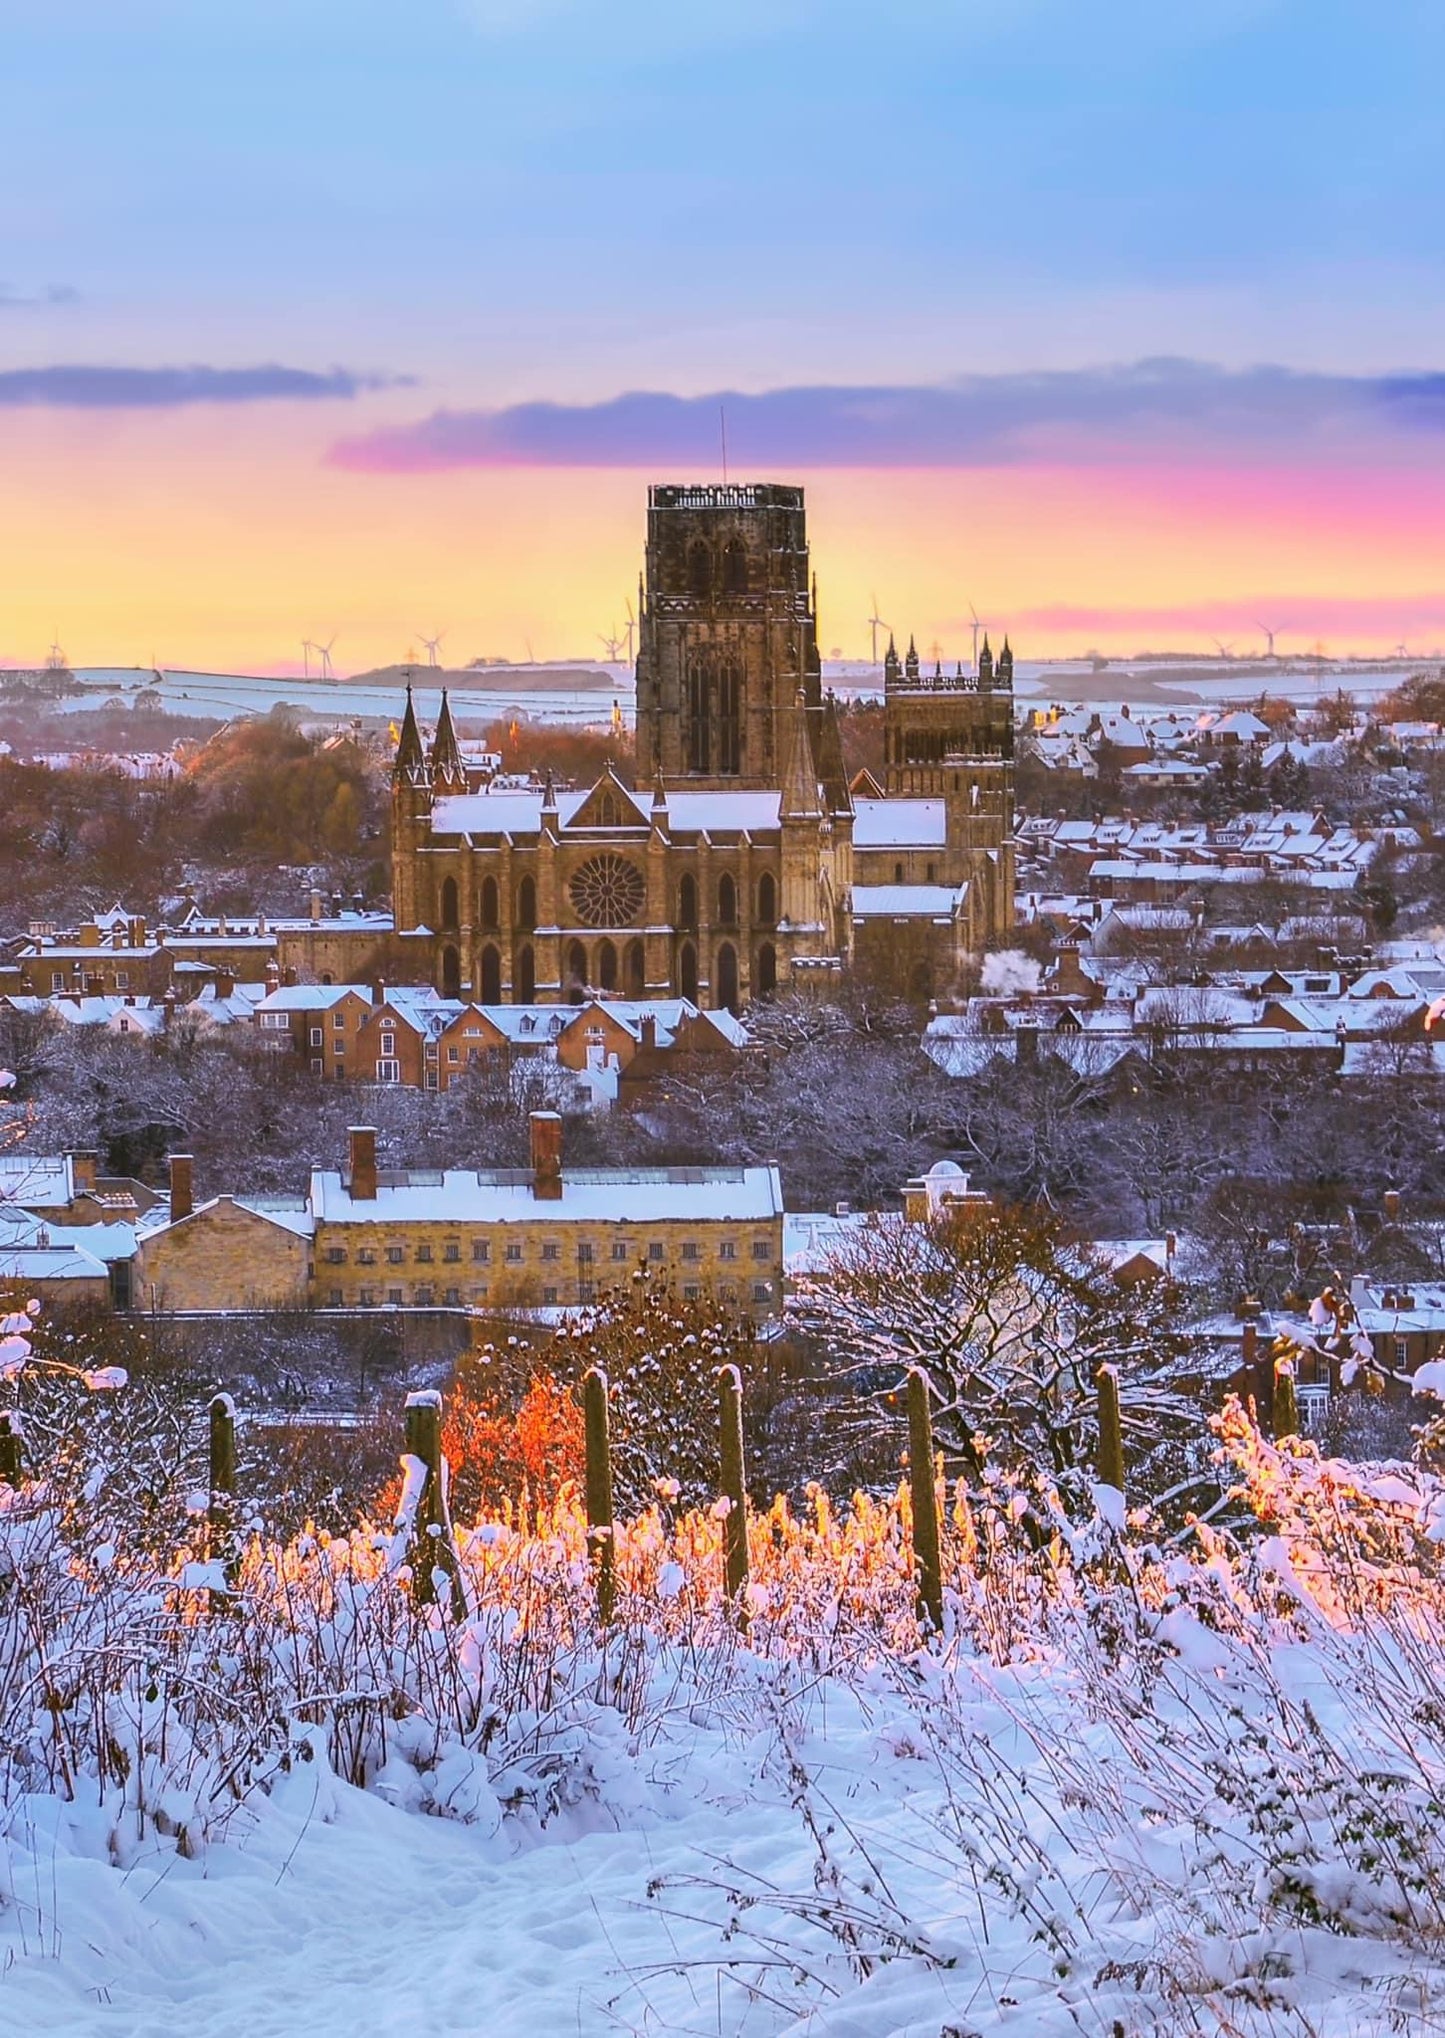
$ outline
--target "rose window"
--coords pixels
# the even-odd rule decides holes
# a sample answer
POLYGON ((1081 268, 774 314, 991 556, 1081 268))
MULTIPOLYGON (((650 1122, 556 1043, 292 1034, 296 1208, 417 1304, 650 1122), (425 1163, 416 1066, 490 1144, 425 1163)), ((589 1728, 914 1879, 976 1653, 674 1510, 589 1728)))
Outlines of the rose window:
POLYGON ((569 881, 569 894, 579 922, 583 925, 596 928, 618 928, 632 925, 642 909, 645 896, 644 880, 637 868, 625 858, 609 853, 592 856, 578 868, 569 881))

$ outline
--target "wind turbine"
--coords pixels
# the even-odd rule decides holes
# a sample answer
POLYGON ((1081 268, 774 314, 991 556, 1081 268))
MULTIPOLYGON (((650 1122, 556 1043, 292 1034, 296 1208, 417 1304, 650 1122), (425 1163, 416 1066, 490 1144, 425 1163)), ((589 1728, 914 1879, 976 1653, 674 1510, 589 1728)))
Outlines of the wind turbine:
POLYGON ((444 633, 438 631, 434 636, 429 638, 423 635, 420 639, 428 653, 428 664, 430 669, 436 669, 439 664, 439 649, 444 639, 444 633))
POLYGON ((334 671, 330 654, 338 633, 333 633, 333 637, 324 644, 313 644, 311 648, 315 651, 321 662, 319 677, 323 680, 334 680, 334 671))
POLYGON ((1212 640, 1215 644, 1221 659, 1226 660, 1232 657, 1233 648, 1232 643, 1226 643, 1216 638, 1212 640))
POLYGON ((890 625, 878 615, 878 605, 876 593, 870 596, 871 614, 867 621, 871 631, 871 662, 876 666, 878 662, 878 633, 880 629, 891 629, 890 625))
MULTIPOLYGON (((52 641, 48 648, 47 663, 47 669, 54 671, 62 671, 66 669, 66 656, 58 641, 52 641)), ((58 629, 55 637, 58 640, 58 629)))
POLYGON ((1276 656, 1275 647, 1276 630, 1258 621, 1256 627, 1260 628, 1267 640, 1267 657, 1270 661, 1274 661, 1276 656))
POLYGON ((617 662, 619 657, 623 640, 617 635, 608 636, 599 633, 598 640, 603 646, 607 654, 608 662, 617 662))
POLYGON ((307 679, 311 677, 310 666, 310 655, 316 647, 309 639, 303 639, 302 643, 304 667, 304 674, 307 679))
POLYGON ((980 633, 984 626, 978 617, 974 606, 970 601, 969 605, 971 621, 972 643, 972 656, 973 668, 977 672, 978 664, 978 642, 980 633))

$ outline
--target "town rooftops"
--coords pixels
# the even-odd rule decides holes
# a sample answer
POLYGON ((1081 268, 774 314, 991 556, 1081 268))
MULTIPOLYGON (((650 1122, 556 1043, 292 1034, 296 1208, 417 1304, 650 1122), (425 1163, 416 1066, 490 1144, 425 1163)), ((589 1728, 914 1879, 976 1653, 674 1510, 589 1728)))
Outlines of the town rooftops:
POLYGON ((435 1223, 457 1225, 535 1223, 540 1214, 550 1220, 628 1224, 701 1221, 770 1221, 783 1213, 782 1191, 776 1166, 563 1170, 558 1197, 539 1203, 531 1169, 379 1171, 375 1197, 353 1197, 348 1177, 335 1170, 314 1170, 311 1177, 310 1202, 317 1224, 435 1223))

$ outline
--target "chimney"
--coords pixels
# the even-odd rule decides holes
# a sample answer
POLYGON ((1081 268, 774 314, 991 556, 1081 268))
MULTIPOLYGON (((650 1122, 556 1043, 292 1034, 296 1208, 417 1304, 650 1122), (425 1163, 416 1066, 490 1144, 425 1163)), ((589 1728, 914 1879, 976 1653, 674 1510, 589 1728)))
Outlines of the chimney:
POLYGON ((288 966, 281 973, 281 984, 286 987, 295 987, 297 983, 297 973, 294 967, 288 966))
POLYGON ((560 1200, 562 1195, 561 1155, 562 1119, 557 1112, 532 1112, 529 1118, 534 1197, 538 1200, 560 1200))
POLYGON ((235 978, 229 969, 216 968, 214 975, 214 994, 217 999, 227 999, 232 995, 235 985, 235 978))
POLYGON ((651 1050, 656 1048, 656 1014, 648 1013, 642 1016, 640 1025, 641 1045, 642 1050, 651 1050))
POLYGON ((72 1150, 69 1155, 74 1190, 77 1195, 92 1193, 96 1190, 98 1154, 93 1150, 72 1150))
POLYGON ((1401 1194, 1396 1188, 1385 1191, 1383 1200, 1385 1220, 1393 1224, 1399 1221, 1401 1206, 1401 1194))
POLYGON ((1258 1325, 1252 1320, 1246 1320, 1242 1330, 1242 1362, 1245 1367, 1251 1367, 1256 1363, 1258 1355, 1258 1325))
POLYGON ((384 980, 379 979, 370 985, 370 998, 373 1008, 379 1008, 386 1003, 386 988, 384 980))
POLYGON ((318 923, 322 918, 322 896, 318 889, 313 888, 310 895, 310 916, 312 923, 318 923))
POLYGON ((350 1127, 349 1131, 350 1149, 350 1194, 354 1201, 375 1201, 377 1196, 376 1134, 373 1127, 350 1127))
POLYGON ((187 1154, 172 1154, 169 1158, 170 1204, 171 1221, 176 1222, 191 1215, 194 1207, 193 1192, 193 1157, 187 1154))

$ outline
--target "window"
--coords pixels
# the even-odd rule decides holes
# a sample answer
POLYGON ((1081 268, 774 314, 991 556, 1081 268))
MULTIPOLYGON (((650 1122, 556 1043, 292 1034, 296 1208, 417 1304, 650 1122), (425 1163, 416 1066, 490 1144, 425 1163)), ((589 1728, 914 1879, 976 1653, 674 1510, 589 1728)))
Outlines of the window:
POLYGON ((127 991, 130 986, 130 977, 128 971, 117 971, 116 976, 116 986, 118 991, 127 991))
POLYGON ((461 1303, 460 1290, 454 1286, 445 1290, 445 1304, 450 1307, 459 1307, 461 1303))
POLYGON ((578 1287, 578 1298, 580 1304, 592 1304, 596 1298, 596 1292, 595 1283, 589 1280, 579 1280, 578 1287))
POLYGON ((62 993, 65 988, 65 976, 63 971, 51 971, 51 993, 62 993))
POLYGON ((770 1284, 763 1282, 754 1282, 752 1290, 752 1295, 754 1302, 767 1302, 771 1296, 770 1284))
POLYGON ((347 1022, 345 1013, 341 1010, 337 1010, 333 1016, 333 1026, 335 1030, 340 1031, 344 1030, 347 1022))
POLYGON ((648 1258, 652 1261, 662 1261, 665 1256, 665 1247, 662 1242, 654 1241, 649 1244, 648 1251, 648 1258))
POLYGON ((447 1058, 449 1064, 459 1064, 460 1060, 460 1050, 458 1046, 452 1045, 448 1045, 447 1058))
POLYGON ((457 1262, 460 1258, 460 1243, 455 1240, 449 1240, 444 1243, 443 1250, 443 1259, 448 1262, 457 1262))
POLYGON ((685 1241, 681 1248, 681 1256, 684 1261, 697 1261, 700 1257, 700 1245, 695 1241, 685 1241))
POLYGON ((433 1302, 433 1288, 427 1284, 417 1285, 415 1292, 415 1303, 419 1306, 431 1306, 433 1302))
POLYGON ((752 1256, 755 1261, 765 1261, 771 1258, 771 1245, 766 1239, 756 1239, 751 1246, 752 1256))
POLYGON ((401 1306, 403 1297, 403 1290, 398 1286, 387 1288, 387 1303, 391 1306, 401 1306))
POLYGON ((314 1057, 311 1061, 311 1070, 313 1074, 320 1075, 324 1073, 324 1061, 319 1057, 314 1057))
POLYGON ((439 1091, 439 1079, 438 1072, 433 1069, 428 1069, 425 1074, 425 1087, 427 1091, 434 1092, 439 1091))
POLYGON ((315 1049, 324 1045, 324 1033, 322 1027, 317 1026, 309 1028, 309 1045, 315 1049))
POLYGON ((610 1257, 615 1262, 625 1261, 628 1257, 628 1246, 625 1241, 619 1240, 612 1243, 610 1257))
POLYGON ((1395 1356, 1395 1364, 1400 1367, 1407 1365, 1409 1357, 1408 1340, 1403 1337, 1398 1337, 1394 1340, 1395 1356))
POLYGON ((554 1286, 544 1286, 542 1293, 544 1306, 555 1306, 558 1301, 558 1289, 554 1286))
POLYGON ((472 1258, 474 1262, 483 1263, 488 1262, 490 1258, 490 1245, 488 1240, 477 1238, 472 1240, 472 1258))
POLYGON ((380 1037, 380 1054, 389 1058, 394 1055, 396 1050, 395 1042, 396 1038, 394 1032, 383 1031, 380 1037))
POLYGON ((364 1307, 372 1307, 375 1303, 375 1291, 369 1287, 362 1287, 359 1292, 359 1304, 364 1307))
POLYGON ((339 1287, 332 1287, 329 1292, 330 1307, 337 1308, 342 1307, 343 1299, 343 1290, 339 1287))
POLYGON ((560 1247, 557 1241, 545 1241, 542 1246, 541 1255, 542 1261, 556 1261, 560 1256, 560 1247))
POLYGON ((475 1285, 472 1291, 473 1301, 480 1304, 484 1303, 488 1300, 489 1290, 486 1283, 475 1285))
POLYGON ((338 1246, 327 1247, 325 1258, 329 1264, 344 1264, 346 1260, 346 1252, 344 1247, 338 1246))
POLYGON ((357 1263, 361 1265, 375 1265, 376 1257, 374 1248, 367 1246, 359 1248, 356 1255, 357 1263))
POLYGON ((377 1081, 382 1084, 399 1084, 401 1079, 399 1061, 393 1058, 378 1060, 376 1069, 377 1081))
POLYGON ((936 880, 936 863, 929 861, 926 866, 926 883, 933 884, 936 880))
POLYGON ((583 1242, 578 1245, 577 1257, 580 1264, 591 1264, 594 1257, 593 1246, 587 1242, 583 1242))
POLYGON ((719 1247, 719 1258, 726 1261, 733 1261, 737 1258, 736 1242, 731 1240, 724 1240, 719 1247))
POLYGON ((401 1245, 391 1244, 386 1247, 386 1255, 388 1263, 395 1264, 402 1264, 404 1257, 404 1249, 401 1245))
POLYGON ((523 1257, 523 1248, 521 1243, 516 1241, 508 1241, 505 1250, 505 1257, 508 1262, 520 1262, 523 1257))
POLYGON ((682 1292, 685 1299, 694 1300, 698 1299, 700 1295, 700 1285, 696 1282, 684 1283, 682 1292))
POLYGON ((893 880, 895 884, 900 885, 904 883, 904 866, 902 862, 895 862, 893 880))
POLYGON ((433 1257, 431 1245, 428 1241, 424 1240, 418 1243, 415 1250, 415 1258, 418 1263, 430 1263, 433 1257))
POLYGON ((435 1062, 438 1058, 438 1048, 436 1042, 428 1042, 425 1049, 425 1053, 426 1059, 430 1062, 435 1062))

